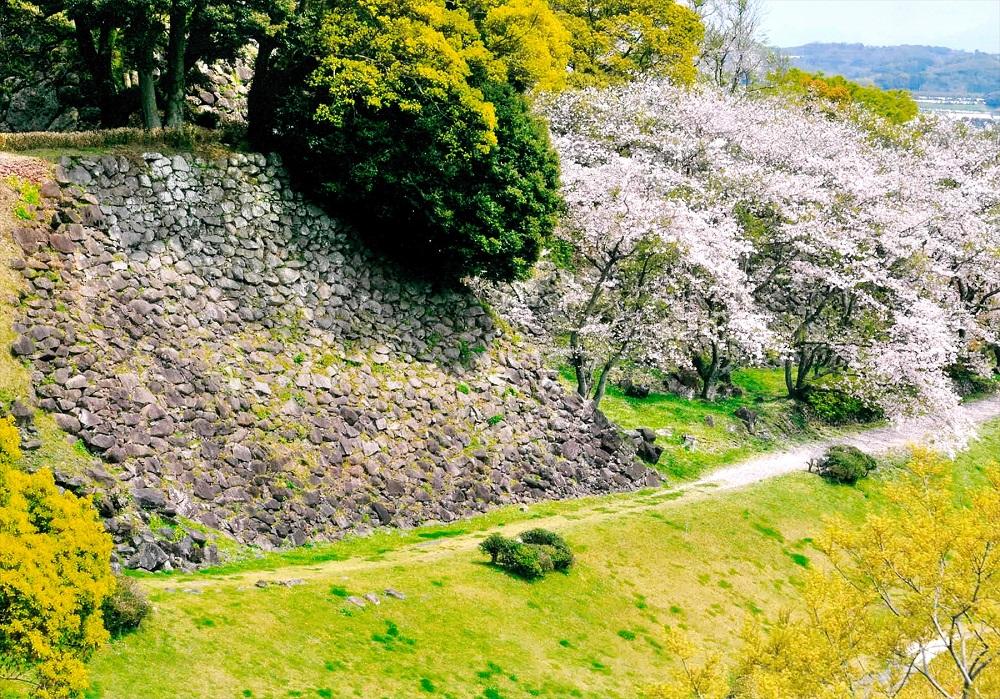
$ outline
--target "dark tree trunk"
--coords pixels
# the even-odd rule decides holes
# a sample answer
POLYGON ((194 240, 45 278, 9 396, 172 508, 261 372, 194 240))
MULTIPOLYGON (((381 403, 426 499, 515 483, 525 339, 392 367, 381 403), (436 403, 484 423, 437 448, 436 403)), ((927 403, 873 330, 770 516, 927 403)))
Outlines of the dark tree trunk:
POLYGON ((574 370, 577 387, 577 393, 584 398, 588 398, 590 393, 591 376, 585 361, 579 350, 575 349, 571 358, 571 364, 574 370))
POLYGON ((797 399, 798 397, 796 382, 793 378, 793 363, 791 359, 784 359, 784 378, 788 397, 792 399, 797 399))
POLYGON ((992 349, 996 365, 994 368, 994 373, 1000 375, 1000 344, 992 345, 992 349))
POLYGON ((138 72, 140 105, 144 129, 158 129, 163 127, 156 99, 156 84, 152 67, 140 68, 138 72))
POLYGON ((138 69, 140 103, 143 125, 145 129, 160 129, 162 125, 156 98, 156 86, 152 66, 138 69))
POLYGON ((173 0, 170 13, 166 66, 165 123, 166 127, 177 127, 183 125, 186 87, 186 68, 187 36, 189 17, 189 10, 185 0, 173 0))
POLYGON ((252 147, 264 150, 268 150, 273 129, 275 108, 274 97, 275 92, 271 80, 272 59, 276 46, 273 38, 263 37, 258 40, 258 52, 254 64, 254 72, 247 100, 248 119, 247 135, 252 147))
POLYGON ((128 111, 121 102, 113 65, 114 44, 116 30, 105 23, 96 24, 84 16, 73 16, 78 51, 88 71, 100 116, 101 125, 108 128, 120 127, 126 123, 128 111))
POLYGON ((721 364, 721 358, 719 354, 717 345, 714 341, 711 346, 710 358, 706 358, 704 354, 695 354, 692 358, 692 362, 700 378, 702 383, 699 395, 702 399, 708 399, 712 389, 716 382, 721 364))

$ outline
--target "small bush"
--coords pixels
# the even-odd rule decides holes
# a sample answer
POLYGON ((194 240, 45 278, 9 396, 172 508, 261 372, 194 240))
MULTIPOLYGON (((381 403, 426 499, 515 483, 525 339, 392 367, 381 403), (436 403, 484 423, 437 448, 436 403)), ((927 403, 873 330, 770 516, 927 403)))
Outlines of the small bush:
POLYGON ((517 542, 513 540, 496 533, 488 536, 485 540, 480 543, 479 548, 491 558, 491 563, 497 564, 499 560, 507 556, 512 548, 517 542))
POLYGON ((554 570, 565 571, 573 564, 574 558, 565 541, 558 534, 542 529, 534 529, 522 533, 518 539, 508 538, 498 534, 491 534, 478 547, 491 557, 491 562, 507 569, 519 576, 529 580, 537 579, 554 570))
POLYGON ((836 445, 829 448, 820 459, 810 464, 810 470, 831 481, 848 484, 854 484, 860 479, 865 477, 878 466, 876 460, 855 447, 847 445, 836 445))
POLYGON ((115 587, 111 594, 103 600, 102 609, 105 627, 112 636, 116 637, 137 629, 142 621, 149 613, 151 608, 145 594, 135 581, 120 574, 115 576, 115 587))
POLYGON ((842 425, 856 423, 869 423, 882 419, 884 416, 878 408, 870 405, 842 391, 835 389, 824 389, 812 388, 805 393, 804 399, 814 415, 824 422, 831 425, 842 425))

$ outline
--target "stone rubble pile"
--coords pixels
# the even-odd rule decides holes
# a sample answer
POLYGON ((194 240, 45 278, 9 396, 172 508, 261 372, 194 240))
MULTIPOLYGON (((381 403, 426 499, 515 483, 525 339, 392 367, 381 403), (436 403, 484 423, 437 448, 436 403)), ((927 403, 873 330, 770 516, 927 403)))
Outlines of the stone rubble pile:
POLYGON ((37 404, 106 463, 82 476, 94 492, 123 564, 151 570, 211 562, 218 556, 207 530, 262 549, 301 544, 379 525, 411 526, 426 521, 449 521, 500 505, 639 488, 658 483, 658 476, 635 458, 636 444, 578 397, 565 391, 539 358, 506 338, 491 314, 473 295, 409 279, 359 246, 349 231, 291 190, 278 161, 259 155, 233 154, 216 160, 153 153, 131 160, 121 156, 63 160, 54 181, 43 186, 45 221, 13 231, 24 258, 13 262, 29 283, 12 351, 32 363, 37 404))

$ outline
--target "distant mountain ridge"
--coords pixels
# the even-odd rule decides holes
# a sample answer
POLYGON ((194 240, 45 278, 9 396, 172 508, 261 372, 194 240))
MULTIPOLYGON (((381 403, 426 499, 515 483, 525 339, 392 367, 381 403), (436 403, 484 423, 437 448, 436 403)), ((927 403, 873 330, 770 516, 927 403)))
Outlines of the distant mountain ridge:
POLYGON ((991 95, 1000 95, 1000 55, 956 50, 943 47, 915 45, 886 46, 882 47, 859 44, 817 42, 795 47, 779 48, 779 52, 788 57, 794 66, 810 72, 820 71, 830 74, 838 74, 855 81, 870 82, 884 89, 904 89, 923 94, 985 97, 991 95))

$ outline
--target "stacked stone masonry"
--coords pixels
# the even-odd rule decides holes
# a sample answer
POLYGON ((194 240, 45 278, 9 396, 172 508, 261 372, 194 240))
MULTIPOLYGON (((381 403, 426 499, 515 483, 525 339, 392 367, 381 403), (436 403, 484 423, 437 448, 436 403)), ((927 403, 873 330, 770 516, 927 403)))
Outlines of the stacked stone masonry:
POLYGON ((46 223, 13 232, 25 258, 15 262, 29 283, 12 352, 31 361, 37 403, 106 463, 86 475, 116 540, 119 561, 148 569, 206 561, 201 525, 248 545, 271 548, 331 538, 381 525, 410 526, 429 521, 449 521, 500 505, 633 489, 658 483, 658 476, 635 459, 635 446, 604 418, 562 387, 537 356, 505 337, 493 315, 471 294, 411 280, 358 246, 350 232, 290 189, 278 162, 260 155, 233 155, 211 161, 188 155, 65 159, 43 191, 46 223), (150 522, 190 521, 183 543, 151 543, 150 522))

